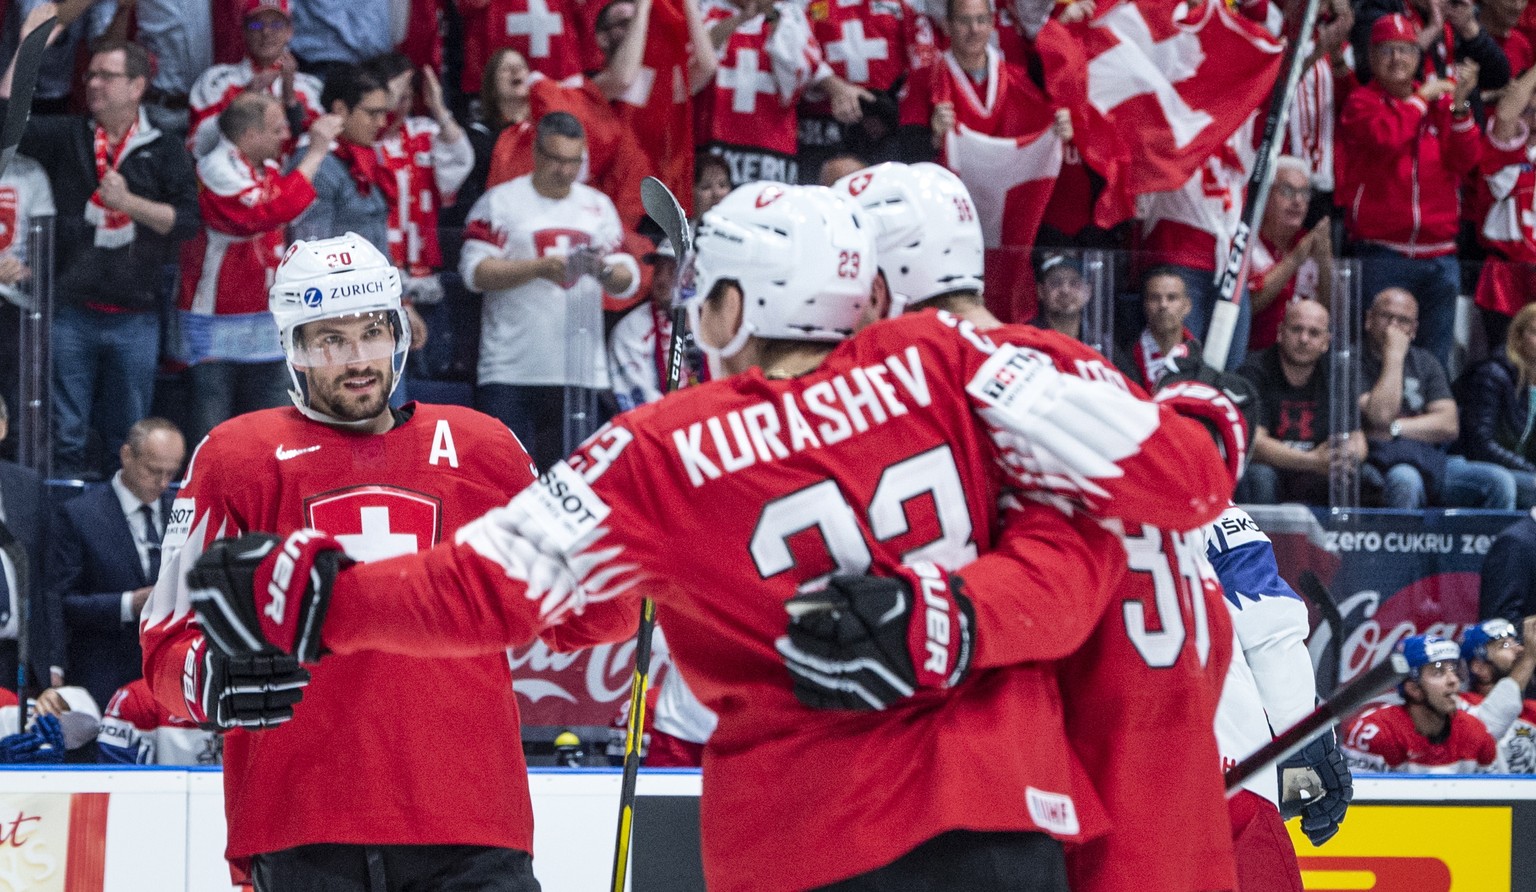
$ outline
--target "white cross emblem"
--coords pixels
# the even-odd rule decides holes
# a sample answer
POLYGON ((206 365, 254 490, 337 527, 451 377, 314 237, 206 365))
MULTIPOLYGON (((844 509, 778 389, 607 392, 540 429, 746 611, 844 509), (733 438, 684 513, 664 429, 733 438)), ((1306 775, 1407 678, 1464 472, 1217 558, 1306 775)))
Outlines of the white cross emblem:
POLYGON ((1214 121, 1206 112, 1191 108, 1172 86, 1192 77, 1205 57, 1197 34, 1183 31, 1161 42, 1154 42, 1146 21, 1136 4, 1126 3, 1117 6, 1091 26, 1107 28, 1118 38, 1120 44, 1090 60, 1088 79, 1090 103, 1102 114, 1108 115, 1113 109, 1133 97, 1150 93, 1154 95, 1173 134, 1176 147, 1184 148, 1214 121))
POLYGON ((551 51, 551 38, 563 32, 563 18, 560 13, 551 10, 546 0, 528 0, 528 11, 509 13, 506 17, 506 31, 509 36, 525 36, 529 38, 530 55, 539 58, 548 58, 551 51))
POLYGON ((826 56, 829 61, 844 63, 849 81, 855 84, 864 84, 869 82, 869 61, 889 59, 888 41, 884 38, 866 38, 863 21, 855 19, 841 23, 842 39, 826 44, 826 56))
POLYGON ((391 532, 388 506, 361 507, 361 533, 355 534, 339 535, 335 537, 344 547, 349 557, 362 562, 374 561, 414 553, 420 549, 417 536, 407 533, 395 533, 391 532))
POLYGON ((759 52, 751 49, 737 49, 736 64, 734 68, 721 68, 717 71, 716 78, 719 85, 732 91, 732 111, 741 114, 751 114, 755 112, 757 94, 773 95, 775 90, 768 72, 761 71, 758 66, 759 52))

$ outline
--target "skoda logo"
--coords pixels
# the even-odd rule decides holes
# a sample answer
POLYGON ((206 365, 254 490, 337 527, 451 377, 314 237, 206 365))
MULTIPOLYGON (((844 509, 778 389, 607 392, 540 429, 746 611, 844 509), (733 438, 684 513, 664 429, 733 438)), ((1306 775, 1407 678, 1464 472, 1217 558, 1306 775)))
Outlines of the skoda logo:
POLYGON ((323 298, 323 294, 321 290, 314 287, 310 287, 305 292, 303 296, 303 302, 308 307, 315 308, 321 305, 323 298))

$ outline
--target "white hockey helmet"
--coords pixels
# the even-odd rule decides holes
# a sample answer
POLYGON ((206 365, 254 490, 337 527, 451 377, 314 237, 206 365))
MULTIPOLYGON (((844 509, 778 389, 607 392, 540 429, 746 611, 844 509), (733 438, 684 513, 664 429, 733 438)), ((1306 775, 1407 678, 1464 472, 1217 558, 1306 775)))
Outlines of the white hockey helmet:
POLYGON ((983 292, 984 244, 980 223, 968 190, 958 176, 940 165, 924 162, 910 165, 889 161, 839 178, 832 188, 857 200, 874 226, 880 263, 891 297, 890 317, 899 316, 908 305, 955 292, 983 292))
MULTIPOLYGON (((275 320, 294 385, 293 398, 302 410, 308 407, 308 391, 302 369, 325 363, 297 340, 300 327, 308 323, 337 317, 379 313, 389 320, 394 338, 387 348, 392 359, 394 386, 399 384, 411 338, 409 322, 401 303, 402 287, 398 271, 384 254, 359 234, 351 232, 328 239, 294 242, 284 255, 269 291, 269 308, 275 320)), ((367 347, 360 347, 354 358, 377 359, 386 354, 365 355, 367 347)))
POLYGON ((692 329, 699 331, 699 310, 720 281, 734 281, 744 294, 741 325, 729 344, 717 348, 701 343, 700 347, 717 358, 734 356, 750 337, 837 342, 850 336, 857 328, 870 297, 877 262, 872 229, 857 206, 826 187, 757 182, 740 186, 704 215, 697 237, 693 271, 693 292, 687 303, 692 329))

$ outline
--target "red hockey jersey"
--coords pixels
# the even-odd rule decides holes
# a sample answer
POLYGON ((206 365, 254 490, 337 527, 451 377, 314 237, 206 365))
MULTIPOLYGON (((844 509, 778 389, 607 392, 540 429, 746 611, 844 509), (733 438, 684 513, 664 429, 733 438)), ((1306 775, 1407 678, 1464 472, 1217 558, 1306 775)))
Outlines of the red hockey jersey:
MULTIPOLYGON (((716 143, 763 149, 792 157, 797 150, 797 103, 803 90, 831 73, 804 13, 798 5, 781 0, 773 5, 774 21, 761 14, 738 24, 720 53, 714 84, 698 95, 696 137, 700 143, 716 143)), ((734 6, 722 0, 704 6, 704 23, 709 26, 738 12, 734 6)))
POLYGON ((1236 888, 1231 831, 1214 728, 1216 708, 1232 653, 1232 626, 1220 585, 1206 557, 1203 532, 1176 533, 1148 526, 1131 526, 1120 539, 1127 568, 1123 584, 1086 645, 1060 664, 1059 675, 1068 736, 1111 820, 1112 832, 1068 853, 1070 885, 1075 892, 1182 892, 1236 888), (1169 754, 1170 741, 1177 741, 1177 755, 1169 754))
MULTIPOLYGON (((233 860, 310 843, 467 844, 532 849, 532 815, 511 676, 506 656, 492 652, 457 660, 417 659, 374 652, 332 656, 317 667, 291 722, 259 732, 235 730, 226 734, 224 779, 229 830, 227 854, 233 860), (428 721, 401 721, 400 705, 450 694, 452 707, 428 721)), ((428 549, 468 521, 507 500, 534 478, 529 458, 508 429, 486 416, 458 407, 416 405, 409 419, 383 435, 358 434, 310 421, 292 408, 247 413, 217 427, 195 452, 173 510, 164 541, 166 569, 142 616, 145 678, 158 701, 177 717, 204 719, 183 693, 183 672, 189 651, 201 637, 185 588, 185 572, 212 540, 257 529, 282 534, 308 526, 335 532, 354 558, 366 561, 428 549)))
POLYGON ((720 723, 705 749, 702 825, 706 880, 714 890, 799 891, 870 870, 949 829, 1046 831, 1066 840, 1088 839, 1103 826, 1063 738, 1053 669, 1035 662, 1068 655, 1095 621, 1123 566, 1101 559, 1114 544, 1100 527, 1030 503, 1020 563, 986 564, 964 575, 977 592, 977 648, 970 678, 947 694, 924 693, 878 713, 812 711, 798 704, 774 642, 787 628, 782 602, 833 571, 888 571, 903 561, 927 559, 951 568, 967 564, 993 536, 1003 483, 1087 503, 1098 511, 1183 528, 1217 517, 1231 485, 1203 428, 1104 381, 1104 360, 1079 343, 1033 328, 983 333, 944 314, 920 313, 877 324, 834 350, 816 371, 793 380, 770 380, 755 371, 692 388, 622 415, 508 505, 460 531, 453 547, 353 569, 340 576, 325 629, 326 644, 341 655, 378 649, 424 656, 483 653, 574 617, 588 634, 629 635, 642 592, 656 599, 674 660, 720 723), (427 597, 442 586, 463 592, 463 598, 427 597), (1052 363, 1083 378, 1045 372, 1052 363), (1078 638, 1057 628, 1075 621, 1078 638))
POLYGON ((1395 704, 1374 708, 1364 713, 1350 724, 1341 746, 1351 766, 1358 771, 1379 772, 1388 771, 1418 774, 1461 774, 1491 771, 1497 759, 1497 743, 1480 720, 1464 710, 1458 709, 1451 717, 1449 732, 1443 741, 1433 742, 1419 733, 1405 705, 1395 704))
POLYGON ((915 12, 907 0, 811 0, 805 10, 814 35, 822 47, 825 58, 836 74, 853 84, 880 91, 891 90, 909 72, 932 64, 936 56, 933 28, 927 18, 915 12))

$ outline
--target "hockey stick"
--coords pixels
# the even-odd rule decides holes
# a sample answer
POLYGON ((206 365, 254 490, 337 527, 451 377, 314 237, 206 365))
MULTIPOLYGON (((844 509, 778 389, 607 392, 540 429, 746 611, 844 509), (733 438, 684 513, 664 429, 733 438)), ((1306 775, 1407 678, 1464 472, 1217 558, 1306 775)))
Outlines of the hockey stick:
POLYGON ((1246 780, 1295 753, 1326 727, 1331 725, 1386 689, 1402 681, 1408 675, 1408 664, 1402 653, 1392 652, 1386 659, 1339 690, 1295 724, 1225 773, 1225 785, 1229 795, 1235 793, 1246 780))
MULTIPOLYGON (((642 743, 655 619, 655 604, 650 598, 643 598, 636 639, 635 662, 631 685, 624 754, 620 809, 612 883, 612 892, 625 892, 632 834, 636 784, 641 760, 640 748, 642 743)), ((641 183, 642 203, 648 215, 661 226, 676 255, 676 272, 670 313, 672 326, 667 354, 666 379, 662 393, 670 393, 678 388, 681 381, 687 319, 681 298, 681 284, 692 250, 692 240, 687 219, 677 199, 661 181, 647 176, 641 183)))
POLYGON ((12 67, 12 86, 3 126, 0 130, 0 174, 6 170, 16 154, 30 116, 30 109, 45 51, 56 25, 60 23, 61 15, 46 20, 25 36, 18 48, 12 67))
POLYGON ((1344 627, 1343 618, 1335 598, 1314 572, 1306 569, 1299 576, 1298 583, 1303 595, 1319 608, 1324 621, 1330 628, 1329 652, 1332 657, 1334 675, 1328 686, 1330 692, 1336 685, 1338 674, 1341 669, 1344 627))
POLYGON ((1246 189, 1243 214, 1231 241, 1224 266, 1218 279, 1219 297, 1213 308, 1202 357, 1205 364, 1217 369, 1225 367, 1238 317, 1243 278, 1252 237, 1261 222, 1281 145, 1282 135, 1306 57, 1302 54, 1313 33, 1320 0, 1307 0, 1300 29, 1287 48, 1286 73, 1284 79, 1277 82, 1272 93, 1260 145, 1246 189))

